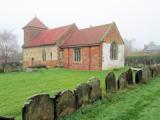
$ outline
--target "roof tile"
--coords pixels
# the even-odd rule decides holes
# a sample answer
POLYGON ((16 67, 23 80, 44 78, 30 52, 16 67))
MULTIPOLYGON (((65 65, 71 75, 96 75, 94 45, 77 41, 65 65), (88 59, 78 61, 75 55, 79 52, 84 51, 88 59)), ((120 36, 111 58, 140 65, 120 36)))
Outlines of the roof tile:
POLYGON ((100 40, 107 31, 110 28, 111 24, 105 24, 107 25, 103 25, 94 27, 87 28, 85 29, 81 29, 74 32, 69 39, 66 40, 62 46, 63 47, 73 46, 88 45, 99 44, 100 42, 100 40))

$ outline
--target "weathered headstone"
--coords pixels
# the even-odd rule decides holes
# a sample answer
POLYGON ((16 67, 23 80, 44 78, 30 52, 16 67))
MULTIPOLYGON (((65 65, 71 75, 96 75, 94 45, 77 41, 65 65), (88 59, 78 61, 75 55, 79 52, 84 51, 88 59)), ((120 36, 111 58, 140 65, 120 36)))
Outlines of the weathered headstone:
POLYGON ((144 67, 146 68, 143 68, 142 73, 142 81, 143 83, 147 83, 151 77, 151 73, 148 67, 144 67))
POLYGON ((90 87, 87 83, 83 83, 78 86, 77 87, 74 92, 75 93, 76 101, 76 107, 78 108, 89 103, 89 99, 90 87))
POLYGON ((160 65, 158 65, 158 75, 160 75, 160 65))
POLYGON ((61 92, 55 96, 55 103, 54 101, 55 105, 55 112, 56 118, 65 116, 65 115, 73 113, 76 109, 75 102, 75 95, 71 92, 73 91, 67 90, 63 91, 65 92, 61 92))
POLYGON ((116 85, 116 77, 114 73, 112 72, 110 72, 106 77, 105 79, 106 91, 109 93, 116 91, 117 86, 116 85))
POLYGON ((131 69, 129 69, 126 73, 126 78, 127 82, 129 85, 133 85, 134 84, 133 79, 133 73, 131 69))
POLYGON ((156 67, 157 66, 153 66, 153 65, 149 67, 150 69, 152 78, 157 76, 158 74, 157 75, 158 71, 156 67))
POLYGON ((152 66, 149 66, 149 68, 151 75, 152 79, 154 76, 154 70, 152 66))
POLYGON ((157 65, 155 66, 156 76, 160 75, 159 74, 159 66, 157 65))
POLYGON ((0 116, 0 120, 14 120, 14 118, 12 117, 4 117, 0 116))
POLYGON ((125 72, 123 73, 121 73, 118 79, 117 83, 118 89, 122 89, 127 87, 127 83, 126 74, 125 72))
POLYGON ((142 83, 142 70, 140 70, 136 72, 135 77, 135 83, 137 84, 142 83))
POLYGON ((37 95, 30 98, 24 106, 22 110, 22 115, 23 113, 22 118, 24 120, 53 120, 54 118, 54 105, 48 94, 39 94, 41 95, 37 95))
POLYGON ((92 78, 88 81, 88 85, 90 86, 90 90, 89 95, 90 102, 95 102, 97 100, 102 98, 102 90, 100 86, 100 80, 94 77, 92 78))

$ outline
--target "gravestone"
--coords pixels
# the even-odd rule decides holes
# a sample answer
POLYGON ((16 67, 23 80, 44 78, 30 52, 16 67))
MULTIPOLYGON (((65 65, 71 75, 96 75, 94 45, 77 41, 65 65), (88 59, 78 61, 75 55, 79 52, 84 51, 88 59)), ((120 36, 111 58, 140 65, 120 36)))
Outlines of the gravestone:
POLYGON ((126 73, 126 78, 127 82, 129 85, 133 85, 134 84, 133 79, 133 73, 131 69, 129 69, 126 73))
POLYGON ((160 68, 159 70, 159 65, 157 65, 155 66, 156 72, 156 76, 158 76, 160 71, 159 72, 160 68))
POLYGON ((87 83, 83 83, 79 85, 78 85, 74 92, 75 93, 76 101, 76 107, 78 108, 89 103, 89 97, 90 87, 87 83))
POLYGON ((140 70, 136 72, 135 77, 135 83, 137 84, 142 83, 142 70, 140 70))
POLYGON ((127 83, 126 74, 125 72, 123 73, 121 73, 118 79, 117 83, 118 89, 122 89, 127 87, 127 83))
POLYGON ((73 113, 76 109, 75 102, 75 95, 71 92, 73 91, 67 90, 64 91, 59 93, 55 96, 55 103, 54 101, 55 105, 55 112, 56 118, 62 117, 68 114, 69 114, 73 113))
POLYGON ((94 77, 92 78, 88 81, 88 85, 90 86, 89 98, 91 103, 96 101, 97 100, 102 98, 102 90, 100 86, 100 80, 94 77))
POLYGON ((151 77, 151 75, 150 71, 148 67, 145 67, 142 71, 142 79, 143 83, 147 83, 151 77))
POLYGON ((106 91, 109 93, 116 91, 116 77, 114 73, 112 72, 110 72, 106 77, 105 79, 106 91))
POLYGON ((149 67, 150 69, 152 78, 157 76, 158 71, 156 67, 157 66, 153 66, 153 65, 149 67))
POLYGON ((160 75, 160 65, 158 65, 158 75, 160 75))
POLYGON ((23 120, 53 120, 54 118, 54 105, 48 94, 39 94, 41 95, 37 95, 32 97, 27 101, 22 110, 22 114, 23 114, 22 116, 23 120))
POLYGON ((14 118, 12 117, 4 117, 0 116, 0 120, 14 120, 14 118))

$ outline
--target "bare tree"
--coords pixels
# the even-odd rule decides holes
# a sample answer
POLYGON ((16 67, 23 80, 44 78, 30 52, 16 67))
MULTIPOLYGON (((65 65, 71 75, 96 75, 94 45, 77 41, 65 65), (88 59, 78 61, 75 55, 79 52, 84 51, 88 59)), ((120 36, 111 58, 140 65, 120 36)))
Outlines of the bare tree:
POLYGON ((3 71, 5 71, 5 67, 7 63, 11 62, 15 62, 15 60, 16 60, 18 56, 17 55, 19 54, 20 48, 17 41, 16 35, 13 34, 12 31, 5 30, 1 32, 0 33, 0 63, 2 66, 3 71))
POLYGON ((129 40, 125 39, 124 38, 125 48, 125 56, 128 56, 131 52, 136 51, 136 47, 135 49, 134 44, 136 40, 134 39, 129 40))

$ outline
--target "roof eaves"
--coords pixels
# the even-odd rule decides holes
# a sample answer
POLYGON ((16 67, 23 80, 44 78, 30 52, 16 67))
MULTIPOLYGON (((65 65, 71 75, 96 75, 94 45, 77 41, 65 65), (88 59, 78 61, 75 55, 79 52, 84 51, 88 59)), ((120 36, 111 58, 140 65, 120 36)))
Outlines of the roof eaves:
POLYGON ((33 48, 38 47, 49 46, 56 45, 56 43, 51 43, 53 44, 49 44, 37 45, 36 45, 31 46, 33 45, 24 46, 23 44, 22 48, 33 48))
POLYGON ((101 44, 99 43, 95 43, 93 44, 81 44, 73 45, 69 45, 61 46, 61 48, 67 48, 80 47, 86 47, 95 46, 99 46, 101 44))

